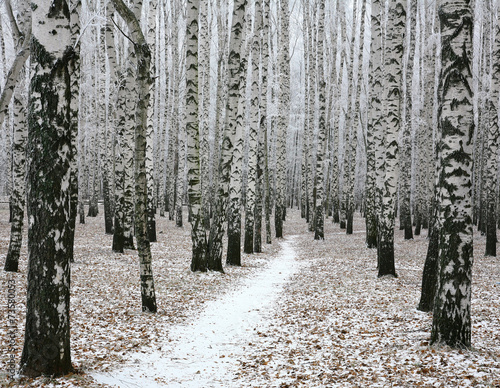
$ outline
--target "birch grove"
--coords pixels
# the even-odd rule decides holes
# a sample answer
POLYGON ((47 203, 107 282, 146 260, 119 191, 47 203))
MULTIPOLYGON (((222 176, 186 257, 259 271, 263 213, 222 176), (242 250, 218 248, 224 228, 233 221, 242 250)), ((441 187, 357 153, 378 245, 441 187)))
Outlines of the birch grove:
POLYGON ((299 213, 312 245, 332 238, 331 228, 354 239, 361 232, 378 276, 395 283, 401 263, 394 237, 404 233, 405 247, 410 247, 413 239, 426 239, 427 251, 422 257, 420 311, 433 312, 431 343, 471 347, 471 295, 474 231, 485 236, 485 256, 496 256, 499 217, 499 128, 500 46, 499 1, 435 0, 312 0, 153 0, 148 2, 113 0, 36 0, 31 7, 24 1, 4 0, 0 5, 0 203, 9 207, 10 239, 2 258, 5 271, 19 273, 19 263, 28 258, 28 289, 26 330, 21 369, 25 375, 69 373, 72 369, 69 351, 69 272, 77 249, 73 242, 81 222, 102 222, 102 232, 117 261, 131 253, 137 256, 142 311, 158 312, 153 268, 163 249, 163 220, 191 237, 191 261, 185 265, 193 272, 224 272, 228 266, 245 267, 259 254, 269 252, 273 241, 288 240, 288 214, 299 213), (44 346, 55 346, 61 357, 36 366, 36 353, 44 346))

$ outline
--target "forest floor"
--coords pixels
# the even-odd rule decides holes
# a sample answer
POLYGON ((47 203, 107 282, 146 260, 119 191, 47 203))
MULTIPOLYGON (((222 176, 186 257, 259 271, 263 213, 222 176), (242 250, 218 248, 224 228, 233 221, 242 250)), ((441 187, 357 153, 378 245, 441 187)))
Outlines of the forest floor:
MULTIPOLYGON (((141 313, 137 252, 131 250, 119 255, 110 251, 112 236, 104 235, 102 214, 77 227, 71 285, 71 332, 72 360, 77 372, 60 378, 46 377, 9 381, 7 374, 7 280, 14 279, 16 284, 17 346, 15 358, 18 364, 23 344, 25 311, 27 254, 24 241, 19 273, 10 275, 0 270, 0 386, 53 387, 277 387, 500 387, 500 266, 497 258, 484 257, 485 238, 475 233, 472 308, 472 348, 468 350, 429 346, 432 315, 415 310, 420 296, 421 275, 427 248, 425 234, 404 242, 402 231, 396 231, 395 255, 398 278, 377 278, 376 251, 365 247, 364 220, 356 217, 354 234, 348 236, 328 219, 325 225, 325 241, 315 241, 297 211, 289 211, 285 227, 285 238, 264 246, 263 254, 242 255, 242 267, 224 267, 225 273, 193 273, 189 270, 191 241, 189 224, 180 229, 165 218, 157 218, 158 242, 152 244, 156 293, 159 311, 155 314, 141 313)), ((0 264, 2 268, 8 246, 10 228, 6 206, 0 203, 0 264)))

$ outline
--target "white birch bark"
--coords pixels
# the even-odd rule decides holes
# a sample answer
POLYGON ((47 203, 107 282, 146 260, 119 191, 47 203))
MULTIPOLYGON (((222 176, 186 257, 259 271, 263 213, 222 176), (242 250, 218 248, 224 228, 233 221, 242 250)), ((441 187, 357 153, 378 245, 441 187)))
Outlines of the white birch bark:
POLYGON ((254 253, 254 237, 256 194, 257 166, 257 158, 260 128, 259 115, 259 96, 260 92, 259 88, 260 80, 259 74, 260 56, 260 44, 262 29, 262 9, 260 0, 255 1, 254 29, 251 53, 252 53, 251 66, 251 76, 250 125, 248 145, 248 179, 246 196, 245 229, 244 253, 254 253))
POLYGON ((245 10, 242 21, 242 42, 239 63, 240 64, 239 73, 240 78, 239 85, 239 95, 236 113, 236 121, 232 132, 233 142, 231 169, 229 188, 228 217, 228 243, 226 263, 231 265, 241 266, 241 213, 243 174, 244 138, 243 134, 245 125, 246 103, 247 67, 248 58, 246 54, 247 50, 246 37, 250 35, 251 24, 246 17, 246 9, 247 1, 244 0, 244 6, 245 10))
MULTIPOLYGON (((25 81, 26 73, 24 65, 20 72, 18 81, 14 92, 13 103, 13 123, 11 153, 10 153, 12 173, 10 175, 12 180, 10 196, 11 226, 10 240, 4 268, 6 271, 17 272, 21 246, 25 203, 26 169, 26 150, 27 128, 26 114, 27 100, 25 97, 26 88, 25 81)), ((17 49, 20 49, 21 37, 31 36, 31 12, 27 3, 21 2, 18 8, 18 18, 19 36, 16 40, 17 49)), ((16 20, 12 20, 11 24, 16 24, 16 20)))
MULTIPOLYGON (((235 0, 234 4, 231 31, 228 64, 228 95, 226 107, 226 116, 224 132, 222 135, 222 144, 219 168, 219 189, 216 198, 216 202, 214 212, 214 219, 211 226, 209 242, 209 261, 213 270, 222 271, 221 259, 222 257, 222 240, 224 233, 224 223, 226 208, 228 206, 230 174, 233 160, 232 155, 235 145, 236 121, 241 90, 240 87, 242 71, 242 63, 241 54, 243 39, 244 36, 246 0, 235 0)), ((237 264, 238 257, 241 257, 240 246, 233 237, 233 241, 237 244, 237 250, 229 252, 230 248, 228 244, 228 257, 235 257, 234 264, 237 264)))
POLYGON ((387 275, 396 276, 394 257, 394 236, 396 195, 398 182, 398 139, 401 123, 401 110, 400 105, 402 74, 402 60, 405 29, 405 5, 402 0, 390 0, 389 5, 386 43, 384 100, 386 108, 386 127, 384 139, 384 170, 385 178, 383 182, 382 205, 379 227, 379 244, 378 249, 379 277, 387 275))
POLYGON ((187 11, 186 34, 187 38, 186 57, 186 122, 187 146, 188 190, 188 194, 190 209, 192 245, 192 250, 191 271, 207 271, 206 254, 206 235, 203 223, 202 200, 202 187, 200 149, 199 100, 198 86, 199 82, 198 61, 198 27, 200 0, 188 0, 187 5, 187 11))
POLYGON ((469 0, 440 0, 439 5, 439 15, 441 23, 441 53, 442 69, 440 77, 439 92, 440 103, 439 112, 439 128, 441 133, 439 146, 440 158, 438 206, 439 222, 439 274, 437 290, 434 304, 431 343, 444 344, 454 347, 469 347, 471 343, 471 285, 473 254, 472 199, 472 162, 474 125, 472 79, 472 34, 473 20, 469 0))
POLYGON ((314 240, 324 240, 324 161, 326 142, 326 87, 324 65, 324 55, 323 57, 325 34, 325 0, 319 0, 317 52, 318 52, 317 65, 318 92, 319 102, 319 118, 316 163, 315 186, 315 194, 314 198, 315 204, 315 231, 314 240))
POLYGON ((155 58, 156 46, 157 12, 158 3, 157 0, 150 0, 149 7, 147 27, 147 41, 152 56, 150 72, 153 81, 150 83, 147 124, 146 137, 146 167, 148 194, 147 207, 147 215, 148 219, 147 223, 148 237, 149 242, 156 242, 156 221, 155 217, 156 209, 155 201, 156 195, 154 173, 153 149, 155 117, 156 91, 156 84, 155 80, 157 79, 155 58))
POLYGON ((209 139, 210 133, 209 129, 210 107, 210 79, 211 35, 209 29, 209 19, 211 14, 208 0, 203 0, 200 2, 199 23, 199 70, 201 86, 200 101, 200 153, 201 177, 204 177, 201 181, 202 201, 202 208, 201 208, 204 227, 209 229, 210 225, 210 186, 209 139))
POLYGON ((340 214, 341 228, 345 223, 346 233, 352 232, 352 221, 349 230, 347 226, 351 217, 352 204, 350 201, 350 194, 354 187, 354 177, 356 144, 354 146, 354 139, 357 128, 354 124, 355 120, 354 115, 354 105, 357 98, 357 84, 355 76, 355 59, 356 29, 357 9, 357 0, 353 5, 353 11, 351 31, 351 39, 349 57, 349 61, 347 65, 348 71, 348 82, 347 111, 345 117, 344 142, 343 181, 341 202, 340 207, 340 214))
POLYGON ((69 227, 71 194, 70 189, 71 166, 73 155, 71 151, 70 94, 69 62, 74 52, 71 43, 70 10, 67 1, 34 0, 31 4, 32 14, 31 67, 29 106, 28 111, 28 189, 27 193, 28 213, 28 269, 25 338, 21 361, 21 374, 31 377, 42 375, 63 375, 73 371, 70 352, 70 256, 73 237, 69 227))
POLYGON ((278 34, 279 48, 279 83, 280 87, 279 94, 279 105, 277 131, 276 162, 276 192, 275 215, 275 228, 276 238, 283 238, 283 221, 285 209, 285 192, 286 170, 286 142, 289 122, 290 102, 290 35, 289 26, 290 22, 289 5, 289 0, 280 0, 279 9, 280 30, 278 34))
POLYGON ((366 243, 368 248, 375 248, 377 245, 377 216, 378 198, 377 180, 378 176, 377 171, 377 153, 380 153, 381 124, 380 122, 382 83, 381 79, 383 74, 382 61, 382 40, 381 17, 381 7, 380 0, 373 0, 371 7, 371 42, 370 71, 369 76, 370 88, 369 124, 367 132, 366 146, 367 160, 366 194, 366 228, 367 232, 366 243))
POLYGON ((487 213, 486 228, 486 246, 485 255, 490 256, 496 256, 497 240, 497 199, 496 195, 498 170, 498 138, 499 134, 498 113, 498 106, 500 87, 500 27, 498 24, 498 4, 495 2, 492 9, 489 7, 488 17, 490 18, 491 33, 491 50, 487 55, 491 55, 490 64, 490 85, 489 89, 491 94, 488 103, 487 109, 489 110, 488 143, 486 167, 487 178, 486 199, 487 213))

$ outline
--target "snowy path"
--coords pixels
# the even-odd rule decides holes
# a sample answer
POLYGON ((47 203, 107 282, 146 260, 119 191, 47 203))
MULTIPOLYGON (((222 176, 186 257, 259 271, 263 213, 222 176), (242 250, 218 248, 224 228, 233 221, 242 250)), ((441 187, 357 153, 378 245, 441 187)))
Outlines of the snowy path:
POLYGON ((271 261, 269 266, 253 277, 246 279, 240 289, 230 293, 215 301, 208 303, 199 317, 185 325, 174 327, 168 336, 173 340, 164 345, 162 351, 155 351, 151 353, 137 353, 132 355, 125 367, 109 373, 93 374, 97 382, 122 387, 204 387, 231 387, 238 365, 238 358, 244 354, 244 349, 259 330, 266 327, 267 323, 266 317, 272 313, 273 304, 289 278, 300 269, 301 264, 295 260, 295 251, 293 247, 293 236, 281 242, 281 250, 279 256, 271 261))

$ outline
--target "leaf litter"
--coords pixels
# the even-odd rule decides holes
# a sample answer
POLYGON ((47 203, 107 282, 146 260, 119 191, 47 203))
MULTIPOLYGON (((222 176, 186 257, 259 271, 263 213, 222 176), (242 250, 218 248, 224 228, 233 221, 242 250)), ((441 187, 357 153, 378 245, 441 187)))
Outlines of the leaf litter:
MULTIPOLYGON (((355 218, 355 234, 347 235, 328 219, 325 223, 325 241, 314 241, 298 211, 288 210, 285 231, 286 239, 265 246, 262 254, 242 255, 243 267, 224 266, 225 273, 192 273, 189 269, 191 244, 189 227, 179 228, 165 218, 157 218, 158 242, 152 244, 154 277, 159 310, 156 315, 141 312, 137 252, 129 250, 122 254, 111 252, 112 236, 104 235, 102 213, 96 218, 86 218, 87 224, 77 225, 71 288, 71 328, 72 360, 77 373, 57 378, 47 377, 9 381, 6 373, 8 357, 6 339, 0 343, 0 386, 53 387, 92 387, 129 386, 119 371, 141 371, 144 381, 138 386, 235 387, 469 387, 500 387, 500 269, 497 258, 484 257, 485 236, 475 233, 472 314, 472 349, 463 350, 429 346, 432 315, 415 310, 419 300, 421 276, 427 248, 426 236, 416 236, 414 240, 404 241, 402 231, 396 230, 395 250, 397 278, 377 278, 376 250, 366 249, 363 219, 355 218), (256 283, 262 289, 264 282, 269 282, 269 288, 260 299, 256 296, 236 297, 256 283), (234 306, 257 301, 261 304, 252 308, 256 314, 234 308, 224 311, 222 306, 232 300, 234 306), (212 335, 206 335, 205 344, 194 351, 192 335, 209 331, 212 326, 212 335), (284 258, 285 243, 294 249, 293 262, 277 265, 284 258), (241 329, 236 336, 229 331, 231 323, 241 329), (282 276, 276 284, 266 271, 282 276), (99 376, 108 376, 106 383, 99 382, 99 376)), ((26 244, 24 240, 21 255, 20 272, 16 275, 17 344, 16 359, 18 363, 23 344, 26 294, 26 244)), ((7 209, 0 208, 0 257, 3 265, 8 246, 10 228, 7 209)), ((0 303, 6 307, 8 275, 2 270, 0 303)), ((7 338, 6 313, 0 317, 0 338, 7 338)))

